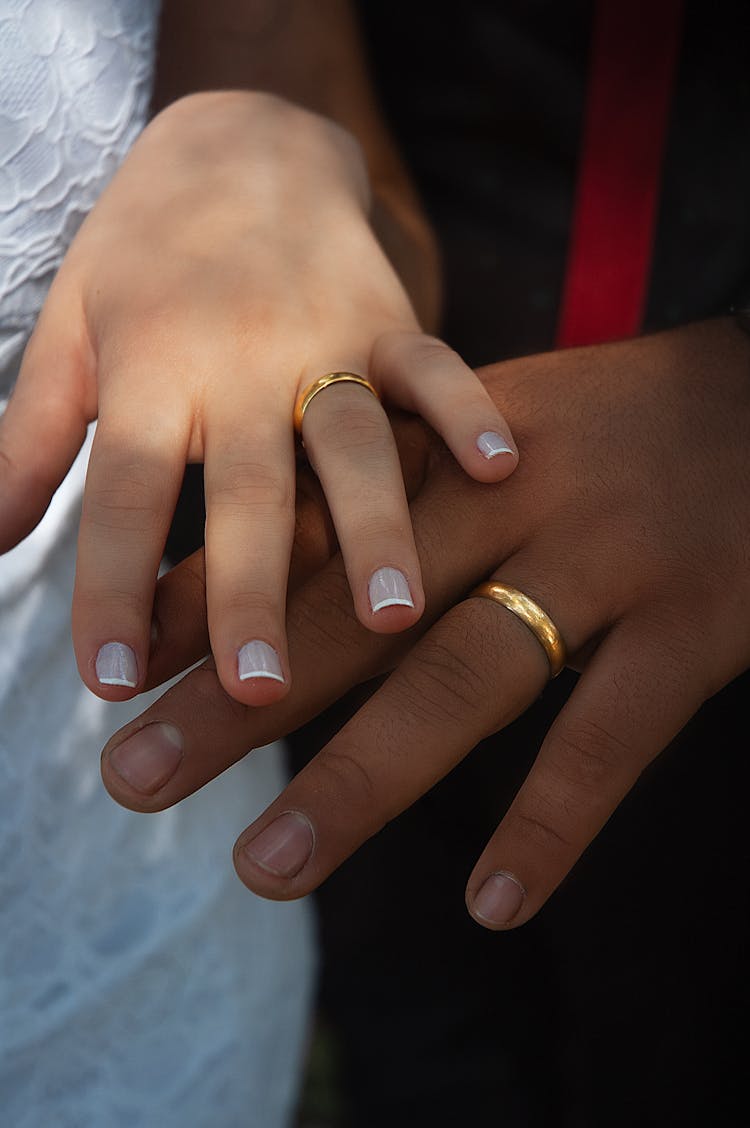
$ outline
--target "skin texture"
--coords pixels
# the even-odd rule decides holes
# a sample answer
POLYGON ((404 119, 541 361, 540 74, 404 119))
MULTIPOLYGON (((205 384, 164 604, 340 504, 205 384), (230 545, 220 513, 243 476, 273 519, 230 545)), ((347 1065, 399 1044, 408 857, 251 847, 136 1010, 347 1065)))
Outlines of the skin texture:
POLYGON ((442 300, 441 264, 436 239, 399 151, 381 114, 371 82, 366 51, 350 4, 345 0, 222 0, 207 5, 203 0, 163 0, 161 11, 160 43, 153 103, 157 111, 191 92, 236 89, 267 91, 323 116, 347 130, 361 146, 372 191, 371 223, 380 243, 408 293, 419 322, 428 333, 438 330, 442 300))
MULTIPOLYGON (((517 458, 508 427, 470 369, 445 344, 422 332, 413 308, 369 221, 371 191, 359 144, 339 126, 273 95, 238 92, 192 95, 171 105, 146 128, 72 243, 52 287, 25 355, 16 390, 0 423, 0 550, 11 547, 35 526, 81 445, 88 422, 98 418, 85 491, 73 605, 73 638, 80 674, 93 693, 119 701, 145 685, 154 585, 186 463, 203 461, 207 504, 206 534, 208 623, 219 675, 227 691, 245 704, 265 704, 287 693, 292 677, 284 630, 286 584, 294 527, 295 447, 291 423, 295 398, 326 371, 352 371, 367 376, 383 400, 422 413, 443 435, 470 475, 496 481, 513 471, 517 458), (100 684, 96 663, 100 648, 114 642, 131 649, 137 670, 131 687, 100 684), (237 654, 254 639, 277 652, 279 679, 242 677, 237 654), (488 430, 506 436, 507 452, 489 460, 477 449, 477 437, 488 430)), ((411 626, 423 609, 421 576, 395 444, 383 406, 368 391, 350 384, 328 388, 310 403, 301 433, 321 477, 347 565, 358 614, 370 630, 392 632, 411 626), (371 607, 369 578, 383 567, 400 570, 410 590, 411 606, 371 607)))
MULTIPOLYGON (((518 471, 501 486, 468 481, 432 437, 412 428, 404 439, 406 477, 413 491, 411 512, 425 580, 426 610, 420 622, 405 635, 374 637, 356 620, 338 556, 300 586, 290 600, 286 625, 298 678, 287 700, 262 710, 245 709, 225 695, 210 661, 189 674, 146 713, 111 739, 102 756, 103 781, 114 798, 134 810, 160 811, 196 790, 245 753, 297 727, 356 684, 393 669, 391 676, 239 840, 234 852, 240 878, 260 895, 287 900, 313 891, 360 844, 440 779, 484 736, 501 728, 531 705, 549 676, 544 652, 521 622, 491 601, 465 598, 477 581, 494 576, 525 591, 546 609, 566 639, 571 663, 583 676, 544 742, 530 773, 467 881, 466 906, 479 923, 491 928, 517 927, 539 910, 644 770, 706 700, 750 665, 750 570, 750 463, 746 449, 750 422, 750 342, 731 319, 718 319, 651 337, 505 362, 482 371, 487 390, 511 417, 522 454, 518 471), (153 722, 167 722, 182 734, 182 754, 173 756, 171 779, 129 737, 153 742, 153 722), (135 791, 123 778, 133 755, 150 768, 148 794, 135 791), (280 837, 261 865, 251 857, 265 833, 280 814, 280 837)), ((150 669, 165 678, 205 652, 206 635, 198 614, 187 624, 202 584, 199 556, 160 581, 161 629, 150 669)), ((295 584, 321 562, 330 545, 330 529, 313 495, 301 504, 295 584)))

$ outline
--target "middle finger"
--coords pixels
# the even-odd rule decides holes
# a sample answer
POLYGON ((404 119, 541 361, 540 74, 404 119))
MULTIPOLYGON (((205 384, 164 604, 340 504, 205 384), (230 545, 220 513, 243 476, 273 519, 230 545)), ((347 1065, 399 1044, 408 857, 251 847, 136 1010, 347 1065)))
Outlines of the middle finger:
POLYGON ((294 527, 295 474, 293 436, 287 405, 278 403, 278 393, 270 383, 265 397, 256 385, 244 410, 233 401, 231 414, 223 405, 214 409, 206 420, 205 469, 206 532, 205 537, 208 624, 212 650, 222 685, 238 702, 263 706, 279 699, 289 687, 290 674, 285 627, 286 592, 294 527))

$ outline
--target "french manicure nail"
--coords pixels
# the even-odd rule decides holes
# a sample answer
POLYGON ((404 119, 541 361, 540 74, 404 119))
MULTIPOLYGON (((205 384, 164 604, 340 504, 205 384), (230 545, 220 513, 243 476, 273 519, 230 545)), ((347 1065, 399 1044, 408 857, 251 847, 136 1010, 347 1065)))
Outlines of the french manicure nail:
POLYGON ((517 879, 510 873, 501 871, 492 874, 487 878, 474 898, 472 909, 473 914, 490 923, 500 925, 510 923, 520 910, 526 895, 526 891, 517 879))
POLYGON ((253 640, 243 644, 238 653, 238 672, 239 680, 243 681, 253 678, 263 678, 275 680, 283 683, 285 681, 277 652, 267 643, 261 640, 253 640))
POLYGON ((183 739, 180 730, 170 723, 154 722, 137 731, 112 750, 109 756, 109 763, 117 774, 136 791, 146 795, 152 795, 167 782, 177 769, 183 754, 183 739))
POLYGON ((138 679, 137 664, 135 654, 132 648, 120 642, 109 642, 101 646, 97 654, 95 666, 97 678, 100 683, 105 685, 135 687, 138 679))
POLYGON ((384 567, 377 570, 370 579, 368 590, 371 609, 373 614, 386 607, 398 605, 414 608, 408 583, 403 573, 397 569, 390 567, 384 567))
POLYGON ((476 441, 476 446, 484 457, 489 460, 500 454, 507 453, 514 453, 513 449, 501 435, 495 432, 487 431, 479 435, 476 441))
POLYGON ((249 860, 273 874, 288 878, 296 875, 303 867, 312 853, 314 838, 312 826, 306 816, 296 812, 285 812, 274 821, 255 838, 243 846, 242 851, 249 860))

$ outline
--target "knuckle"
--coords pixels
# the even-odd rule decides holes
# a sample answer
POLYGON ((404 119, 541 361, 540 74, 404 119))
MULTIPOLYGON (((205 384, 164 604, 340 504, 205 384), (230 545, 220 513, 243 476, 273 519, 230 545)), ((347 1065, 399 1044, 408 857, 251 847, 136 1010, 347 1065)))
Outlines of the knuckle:
POLYGON ((233 463, 222 471, 221 479, 211 484, 209 506, 224 509, 268 512, 277 514, 292 509, 294 502, 293 483, 285 476, 279 475, 273 468, 261 463, 249 461, 233 463))
MULTIPOLYGON (((403 546, 408 546, 412 536, 411 527, 407 519, 399 521, 399 516, 372 510, 369 505, 364 505, 362 511, 353 515, 347 538, 342 532, 342 541, 351 545, 356 544, 359 552, 368 557, 374 557, 377 565, 390 551, 399 556, 403 546)), ((380 499, 372 502, 374 507, 380 499)))
POLYGON ((421 699, 423 707, 428 707, 433 719, 440 718, 455 724, 465 724, 467 717, 478 717, 486 712, 488 700, 492 700, 494 687, 490 682, 487 669, 483 668, 475 653, 465 653, 465 646, 456 645, 457 639, 431 639, 428 634, 420 647, 418 676, 412 676, 413 689, 412 698, 421 699))
POLYGON ((163 503, 153 489, 153 482, 144 479, 142 467, 127 467, 116 473, 110 472, 105 481, 87 488, 84 501, 83 520, 106 530, 122 530, 148 534, 155 532, 160 526, 164 515, 163 503))
MULTIPOLYGON (((343 388, 338 394, 330 395, 324 411, 319 412, 315 420, 314 431, 312 435, 314 449, 336 450, 358 455, 381 454, 386 445, 386 426, 381 408, 375 403, 357 404, 352 397, 344 395, 343 388)), ((369 393, 363 391, 361 394, 372 398, 369 393)))
POLYGON ((512 818, 519 832, 527 841, 548 851, 579 852, 589 839, 589 832, 593 824, 601 825, 611 809, 611 780, 622 774, 624 761, 631 751, 624 741, 597 722, 579 718, 561 734, 556 734, 553 747, 544 748, 539 760, 540 771, 536 777, 528 781, 516 807, 512 808, 512 818))
POLYGON ((596 794, 617 774, 624 759, 631 751, 626 743, 600 723, 590 719, 579 718, 573 723, 568 724, 556 734, 554 744, 545 757, 546 764, 566 787, 596 794))
POLYGON ((150 618, 152 599, 152 588, 145 590, 139 587, 135 576, 132 580, 132 588, 123 583, 124 576, 119 578, 116 583, 111 582, 105 587, 90 587, 85 590, 77 589, 75 599, 77 610, 86 614, 87 618, 101 620, 103 615, 120 624, 131 622, 139 625, 150 618))
POLYGON ((282 612, 278 599, 271 592, 262 590, 258 588, 244 588, 235 586, 228 590, 217 609, 218 613, 232 620, 240 616, 250 615, 254 619, 281 618, 282 612))
POLYGON ((374 342, 371 350, 370 363, 370 369, 375 375, 385 374, 397 364, 404 354, 422 335, 419 331, 408 328, 396 328, 387 330, 379 335, 374 342))
POLYGON ((350 812, 354 810, 368 813, 368 824, 377 806, 378 790, 375 780, 365 761, 344 746, 338 747, 332 745, 319 754, 317 767, 328 776, 328 784, 325 789, 335 797, 336 802, 342 804, 343 809, 350 812))
POLYGON ((439 692, 435 683, 401 669, 397 680, 392 681, 391 688, 394 714, 406 719, 411 731, 418 730, 431 731, 435 728, 448 725, 453 728, 460 724, 462 719, 458 698, 452 696, 449 698, 439 692))
POLYGON ((445 364, 458 364, 463 368, 464 364, 457 352, 443 341, 435 337, 424 335, 416 341, 414 346, 417 361, 430 366, 436 363, 445 364))
POLYGON ((540 849, 546 852, 557 853, 570 850, 573 844, 560 825, 559 810, 555 804, 548 800, 539 804, 520 804, 517 809, 511 809, 510 819, 513 832, 527 845, 533 849, 540 849))
POLYGON ((461 744, 485 731, 488 723, 495 723, 497 710, 497 689, 492 665, 484 662, 482 652, 467 649, 465 633, 461 629, 460 618, 448 615, 442 620, 440 633, 425 634, 412 659, 404 663, 391 687, 397 697, 397 711, 418 729, 441 729, 460 734, 461 744))
POLYGON ((394 329, 380 335, 373 346, 371 363, 374 369, 386 371, 395 367, 405 365, 411 366, 424 363, 430 365, 438 361, 442 363, 461 360, 452 348, 439 338, 410 329, 394 329))

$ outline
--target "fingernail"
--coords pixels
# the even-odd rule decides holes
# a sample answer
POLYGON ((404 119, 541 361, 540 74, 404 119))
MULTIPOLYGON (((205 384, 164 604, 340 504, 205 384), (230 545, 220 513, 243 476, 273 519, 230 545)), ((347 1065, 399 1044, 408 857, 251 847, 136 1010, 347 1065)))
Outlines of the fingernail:
POLYGON ((520 910, 526 895, 525 889, 513 875, 502 871, 491 874, 486 880, 475 897, 472 906, 472 913, 491 924, 509 924, 520 910))
POLYGON ((273 874, 284 877, 293 877, 301 870, 309 858, 313 848, 314 838, 312 827, 306 816, 296 812, 286 812, 280 816, 255 838, 243 846, 242 852, 254 863, 273 874))
POLYGON ((181 761, 183 753, 183 739, 180 730, 170 723, 156 722, 148 725, 133 734, 112 750, 109 756, 109 763, 117 774, 136 791, 146 795, 152 795, 171 778, 181 761))
POLYGON ((263 678, 275 680, 283 683, 285 681, 277 651, 266 642, 259 640, 252 640, 241 647, 238 653, 238 677, 242 681, 252 678, 263 678))
POLYGON ((502 453, 514 453, 513 449, 501 435, 495 432, 487 431, 479 435, 476 441, 476 446, 485 458, 489 460, 502 453))
POLYGON ((406 578, 402 572, 392 567, 384 567, 377 570, 370 579, 368 590, 371 609, 373 614, 386 607, 397 605, 407 606, 413 608, 414 604, 406 578))
POLYGON ((95 665, 97 678, 100 683, 106 685, 135 687, 138 679, 137 664, 135 654, 132 648, 120 642, 108 642, 101 647, 98 652, 95 665))

